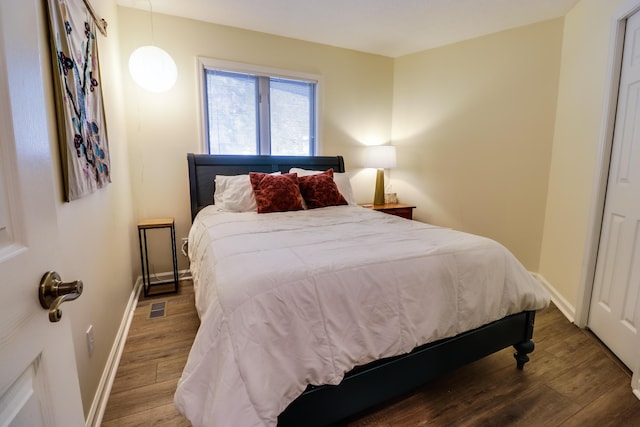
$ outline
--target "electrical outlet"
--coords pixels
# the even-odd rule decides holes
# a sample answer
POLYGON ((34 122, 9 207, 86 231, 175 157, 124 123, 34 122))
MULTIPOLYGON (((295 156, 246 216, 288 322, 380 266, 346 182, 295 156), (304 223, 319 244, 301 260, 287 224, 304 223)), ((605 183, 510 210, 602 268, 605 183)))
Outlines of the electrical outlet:
POLYGON ((95 348, 95 340, 93 332, 93 325, 89 325, 89 326, 86 332, 88 351, 90 357, 93 353, 95 348))

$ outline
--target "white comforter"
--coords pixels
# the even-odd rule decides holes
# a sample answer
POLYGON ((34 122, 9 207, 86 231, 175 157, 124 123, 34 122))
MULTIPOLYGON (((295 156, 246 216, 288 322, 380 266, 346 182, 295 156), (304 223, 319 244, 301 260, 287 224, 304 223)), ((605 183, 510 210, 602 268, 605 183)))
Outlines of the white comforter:
POLYGON ((345 373, 354 367, 383 357, 405 353, 422 344, 455 335, 517 312, 546 308, 549 296, 507 249, 492 240, 397 217, 358 207, 344 206, 294 212, 263 214, 218 212, 212 205, 197 216, 189 236, 191 266, 201 324, 175 395, 176 406, 196 426, 275 426, 279 413, 310 384, 338 384, 345 373))

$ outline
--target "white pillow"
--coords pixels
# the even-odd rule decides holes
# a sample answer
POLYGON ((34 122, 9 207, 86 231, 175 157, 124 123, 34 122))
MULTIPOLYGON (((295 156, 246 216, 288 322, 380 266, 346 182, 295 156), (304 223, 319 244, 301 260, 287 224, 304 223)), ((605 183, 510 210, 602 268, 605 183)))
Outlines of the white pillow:
MULTIPOLYGON (((231 176, 219 175, 215 175, 215 180, 214 203, 219 210, 231 212, 242 212, 257 211, 257 205, 248 173, 247 175, 235 175, 231 176)), ((276 172, 271 175, 280 175, 282 172, 276 172)))
MULTIPOLYGON (((350 176, 348 172, 338 173, 334 171, 333 177, 338 189, 345 199, 349 205, 357 205, 353 192, 350 181, 350 176)), ((291 168, 288 173, 296 173, 300 176, 305 176, 323 173, 324 171, 307 170, 299 168, 291 168)))

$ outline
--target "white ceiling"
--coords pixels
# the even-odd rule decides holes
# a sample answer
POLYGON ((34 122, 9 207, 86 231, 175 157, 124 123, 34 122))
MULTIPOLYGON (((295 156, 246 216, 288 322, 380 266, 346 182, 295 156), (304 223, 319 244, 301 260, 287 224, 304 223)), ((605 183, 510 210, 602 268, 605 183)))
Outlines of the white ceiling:
POLYGON ((520 26, 564 16, 579 0, 116 0, 119 5, 141 9, 166 14, 231 26, 392 57, 396 57, 520 26))

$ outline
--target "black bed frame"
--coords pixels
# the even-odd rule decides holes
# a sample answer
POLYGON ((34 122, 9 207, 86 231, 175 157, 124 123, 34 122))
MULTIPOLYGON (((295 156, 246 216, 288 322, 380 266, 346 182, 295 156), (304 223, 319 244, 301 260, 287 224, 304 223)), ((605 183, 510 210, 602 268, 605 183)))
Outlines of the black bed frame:
MULTIPOLYGON (((346 374, 342 382, 336 386, 310 386, 279 415, 278 426, 320 426, 331 425, 371 408, 392 398, 400 396, 443 374, 510 346, 515 348, 516 367, 521 370, 529 359, 528 354, 535 349, 532 341, 535 311, 524 311, 450 338, 423 345, 404 355, 380 360, 357 368, 346 374)), ((317 170, 333 168, 335 172, 345 172, 344 161, 341 156, 300 157, 282 156, 256 156, 188 154, 188 163, 192 221, 202 208, 213 203, 214 175, 230 175, 245 174, 251 171, 264 172, 286 172, 293 167, 317 170)))

